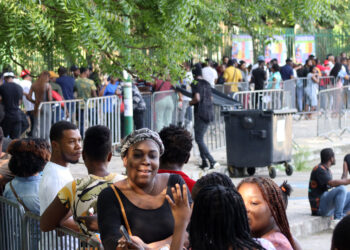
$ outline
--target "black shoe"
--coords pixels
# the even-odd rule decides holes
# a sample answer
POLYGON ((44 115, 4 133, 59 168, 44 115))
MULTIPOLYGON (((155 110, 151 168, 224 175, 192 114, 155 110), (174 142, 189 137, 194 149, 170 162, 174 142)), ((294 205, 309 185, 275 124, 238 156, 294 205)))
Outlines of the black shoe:
POLYGON ((204 170, 204 169, 209 167, 206 161, 202 161, 202 164, 198 167, 203 170, 204 170))

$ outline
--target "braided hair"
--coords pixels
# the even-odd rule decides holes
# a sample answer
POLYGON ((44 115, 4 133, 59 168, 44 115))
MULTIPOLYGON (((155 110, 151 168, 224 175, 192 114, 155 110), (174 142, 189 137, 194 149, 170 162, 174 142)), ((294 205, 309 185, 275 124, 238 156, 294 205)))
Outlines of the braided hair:
POLYGON ((283 199, 282 192, 278 185, 273 181, 269 178, 261 177, 250 177, 241 181, 238 186, 238 190, 242 184, 247 183, 256 184, 258 187, 263 197, 267 204, 276 223, 282 234, 286 236, 293 248, 295 248, 295 244, 292 236, 290 231, 289 224, 286 213, 286 205, 283 199))
POLYGON ((211 249, 226 250, 232 247, 232 249, 264 249, 251 237, 247 215, 242 197, 240 195, 235 189, 218 185, 204 186, 199 192, 194 203, 189 229, 189 238, 191 248, 195 250, 207 250, 211 249))

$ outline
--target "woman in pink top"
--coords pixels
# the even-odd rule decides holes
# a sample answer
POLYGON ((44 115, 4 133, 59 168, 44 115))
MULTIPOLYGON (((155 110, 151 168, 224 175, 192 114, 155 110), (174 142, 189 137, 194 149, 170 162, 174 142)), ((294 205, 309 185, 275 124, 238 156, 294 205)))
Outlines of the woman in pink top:
POLYGON ((285 204, 283 200, 281 189, 271 179, 262 177, 251 177, 243 180, 238 186, 238 192, 241 194, 245 204, 252 236, 258 238, 264 238, 272 242, 275 248, 281 250, 291 250, 295 249, 295 243, 291 234, 288 221, 285 210, 285 204))

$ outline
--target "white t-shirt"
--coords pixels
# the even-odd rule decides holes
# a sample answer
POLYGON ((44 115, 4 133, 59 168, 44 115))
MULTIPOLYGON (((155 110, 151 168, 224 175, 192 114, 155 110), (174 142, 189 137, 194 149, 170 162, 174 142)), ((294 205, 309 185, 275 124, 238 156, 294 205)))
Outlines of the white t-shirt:
POLYGON ((49 206, 56 196, 59 191, 69 182, 73 181, 74 179, 68 167, 64 167, 55 163, 51 162, 47 162, 43 171, 43 172, 39 187, 40 212, 41 216, 48 206, 49 206))
MULTIPOLYGON (((32 83, 30 81, 26 80, 23 80, 19 82, 19 84, 22 88, 24 93, 28 94, 30 90, 32 83)), ((29 101, 24 95, 23 98, 23 103, 26 110, 27 111, 33 111, 34 109, 34 104, 29 101)), ((32 95, 32 99, 35 100, 35 96, 33 91, 32 95)))
POLYGON ((215 80, 218 79, 218 75, 216 70, 209 66, 202 68, 202 75, 203 79, 210 83, 211 87, 214 88, 215 84, 215 80))

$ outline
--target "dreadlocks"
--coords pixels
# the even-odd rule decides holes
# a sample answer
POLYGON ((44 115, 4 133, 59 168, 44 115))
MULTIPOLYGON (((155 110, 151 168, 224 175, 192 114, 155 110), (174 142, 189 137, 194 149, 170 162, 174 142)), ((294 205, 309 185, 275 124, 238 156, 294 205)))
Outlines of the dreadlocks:
POLYGON ((240 195, 235 189, 218 185, 212 185, 201 188, 195 200, 189 228, 189 236, 191 248, 195 250, 207 250, 211 249, 226 250, 230 248, 239 250, 248 249, 263 249, 252 237, 251 238, 247 215, 242 197, 240 195))
POLYGON ((247 183, 256 184, 261 192, 263 197, 267 204, 276 223, 282 234, 286 236, 293 248, 295 248, 295 244, 289 228, 289 223, 285 212, 286 206, 283 200, 282 192, 278 185, 269 178, 259 177, 250 177, 241 181, 238 186, 238 190, 242 184, 247 183))

